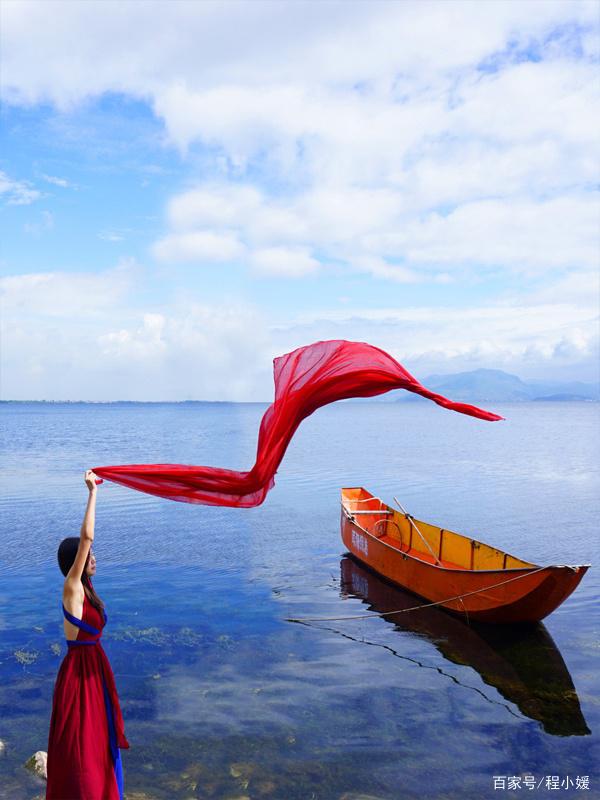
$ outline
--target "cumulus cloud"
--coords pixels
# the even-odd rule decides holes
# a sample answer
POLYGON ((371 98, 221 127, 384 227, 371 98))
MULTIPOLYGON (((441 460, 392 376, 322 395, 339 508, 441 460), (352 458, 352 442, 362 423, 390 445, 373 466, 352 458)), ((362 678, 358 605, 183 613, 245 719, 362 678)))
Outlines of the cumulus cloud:
POLYGON ((571 303, 576 304, 581 308, 587 309, 592 317, 600 304, 600 273, 594 270, 584 271, 575 270, 567 273, 558 280, 534 291, 531 296, 532 300, 539 303, 571 303))
POLYGON ((575 376, 595 382, 598 378, 597 364, 600 353, 598 310, 592 297, 584 304, 550 302, 515 305, 484 305, 460 309, 443 309, 424 306, 407 308, 361 309, 344 308, 311 316, 307 315, 278 326, 273 330, 273 336, 281 349, 289 349, 316 338, 349 338, 368 341, 385 349, 422 376, 434 372, 446 373, 493 366, 525 377, 562 376, 566 378, 575 376))
POLYGON ((303 276, 330 262, 397 282, 436 281, 453 269, 485 267, 533 272, 591 265, 599 234, 591 221, 597 210, 595 141, 597 8, 593 2, 486 3, 484 7, 470 2, 314 4, 231 3, 155 2, 88 4, 7 1, 4 13, 3 83, 7 102, 26 104, 49 100, 61 108, 110 91, 145 99, 163 121, 169 138, 184 153, 198 145, 214 155, 210 178, 172 197, 167 209, 167 229, 151 250, 159 261, 214 263, 243 260, 258 275, 303 276), (122 30, 138 31, 134 49, 122 30), (40 56, 27 60, 24 39, 40 56), (274 266, 272 252, 282 253, 281 267, 274 266), (46 35, 51 18, 53 36, 46 35))
POLYGON ((41 174, 42 179, 51 184, 58 186, 62 188, 72 188, 72 184, 67 180, 63 178, 58 177, 45 174, 41 174))
POLYGON ((146 97, 178 79, 196 89, 216 84, 217 78, 227 84, 272 82, 274 75, 283 82, 322 80, 333 84, 378 81, 382 75, 396 75, 400 90, 405 79, 416 80, 425 85, 435 76, 495 57, 498 65, 523 49, 539 47, 556 28, 579 25, 584 35, 596 24, 595 2, 545 2, 510 4, 499 1, 477 6, 469 2, 413 4, 331 2, 319 8, 309 1, 280 6, 258 0, 250 4, 237 0, 227 4, 186 0, 177 3, 155 0, 127 4, 112 0, 83 6, 59 0, 8 0, 3 4, 4 52, 3 84, 13 102, 31 103, 48 100, 62 106, 105 91, 126 91, 146 97), (123 31, 136 30, 135 48, 123 31), (23 40, 30 42, 30 49, 23 48, 23 40), (55 57, 68 52, 69 59, 55 57))
POLYGON ((41 192, 33 188, 29 182, 11 179, 5 172, 0 171, 0 195, 8 205, 28 205, 41 197, 41 192))
MULTIPOLYGON (((151 375, 152 399, 213 398, 268 399, 271 379, 257 385, 252 376, 275 354, 319 337, 364 338, 429 371, 495 365, 531 376, 570 367, 588 375, 597 355, 597 295, 594 282, 598 263, 597 147, 596 143, 598 27, 596 2, 327 2, 137 2, 72 3, 4 0, 1 89, 5 104, 51 103, 62 112, 109 92, 146 103, 164 125, 165 143, 178 151, 190 174, 165 202, 164 225, 149 250, 160 264, 181 263, 209 272, 234 263, 244 265, 255 279, 362 275, 409 286, 453 282, 458 291, 494 276, 495 285, 470 307, 450 308, 422 301, 405 308, 372 309, 349 298, 340 312, 294 314, 280 327, 248 304, 161 301, 141 308, 131 301, 136 269, 121 267, 97 274, 35 273, 8 278, 3 285, 10 320, 8 385, 14 396, 40 397, 53 383, 51 371, 74 363, 65 385, 51 389, 80 397, 83 376, 92 398, 139 397, 144 376, 151 375), (519 287, 509 298, 504 279, 519 287)), ((0 191, 11 205, 26 205, 41 196, 33 186, 0 173, 0 191)), ((44 175, 45 181, 64 187, 65 179, 44 175)), ((106 231, 99 235, 114 242, 119 232, 106 231)))
MULTIPOLYGON (((276 17, 261 35, 271 44, 266 55, 255 42, 225 65, 213 54, 205 72, 172 66, 148 88, 156 114, 163 119, 171 140, 185 152, 196 143, 212 150, 223 174, 171 197, 167 210, 167 232, 152 248, 159 260, 244 261, 259 275, 299 276, 315 270, 289 267, 289 261, 258 271, 255 266, 266 264, 264 252, 305 252, 323 267, 331 263, 398 282, 438 281, 452 270, 476 270, 481 266, 532 273, 574 267, 591 267, 598 241, 594 146, 595 64, 581 43, 594 27, 592 4, 536 4, 534 15, 530 4, 487 4, 485 15, 470 4, 373 4, 356 4, 344 21, 333 3, 328 17, 317 21, 309 13, 292 47, 299 60, 284 60, 273 44, 273 32, 283 21, 276 17), (330 29, 336 15, 340 26, 334 38, 330 29)), ((250 12, 237 7, 250 26, 265 9, 257 3, 250 12)))
POLYGON ((331 262, 354 270, 402 282, 437 281, 450 270, 475 272, 482 267, 532 274, 575 267, 592 269, 598 264, 598 203, 584 192, 536 202, 522 195, 508 199, 484 199, 465 203, 448 212, 434 211, 416 214, 400 194, 386 189, 349 189, 318 188, 284 200, 263 194, 257 186, 232 186, 210 184, 174 197, 169 203, 168 220, 175 230, 155 243, 153 253, 160 261, 245 261, 263 273, 285 277, 306 275, 331 262))
POLYGON ((244 249, 235 236, 227 233, 217 233, 205 230, 171 234, 156 242, 153 248, 153 253, 158 260, 165 261, 174 261, 223 262, 230 261, 241 255, 244 249))
POLYGON ((591 268, 598 263, 597 237, 598 229, 597 217, 598 205, 594 198, 581 196, 555 199, 537 203, 526 200, 516 200, 512 203, 493 200, 464 204, 448 215, 432 213, 425 220, 409 225, 405 234, 397 237, 391 236, 382 244, 393 252, 397 246, 409 262, 459 266, 463 264, 498 266, 521 271, 539 271, 576 265, 591 268))
POLYGON ((311 256, 308 250, 297 248, 274 247, 256 250, 252 256, 252 265, 259 274, 291 277, 300 277, 315 272, 319 266, 319 262, 311 256))
MULTIPOLYGON (((592 164, 576 159, 575 148, 594 143, 594 124, 588 109, 597 105, 594 64, 563 59, 557 62, 518 63, 492 73, 480 72, 475 63, 456 76, 435 75, 431 85, 421 87, 416 76, 406 87, 406 94, 399 99, 393 71, 380 76, 383 85, 368 86, 359 92, 354 86, 302 82, 262 86, 253 84, 221 85, 197 90, 176 82, 157 93, 154 106, 174 142, 184 150, 195 140, 222 148, 235 167, 246 167, 254 158, 269 158, 281 173, 297 179, 300 173, 346 185, 377 181, 402 187, 410 175, 410 163, 431 154, 463 160, 483 145, 503 161, 513 148, 525 148, 534 144, 558 144, 563 152, 573 156, 580 176, 591 177, 592 164)), ((474 188, 480 192, 489 175, 482 173, 474 188)), ((557 184, 566 181, 565 170, 558 165, 557 184)), ((550 165, 536 159, 538 171, 545 172, 550 165)))
POLYGON ((254 213, 261 203, 261 196, 258 190, 250 186, 231 184, 223 186, 215 186, 207 185, 181 193, 170 200, 168 207, 168 221, 175 230, 182 231, 198 227, 227 226, 239 224, 239 219, 246 215, 254 213))
POLYGON ((468 3, 327 3, 327 8, 301 2, 276 9, 272 3, 112 3, 80 5, 52 2, 7 2, 4 9, 3 96, 16 104, 50 100, 60 107, 106 92, 119 92, 150 99, 172 138, 183 149, 197 139, 223 150, 237 167, 256 157, 274 159, 280 168, 294 165, 322 178, 324 172, 345 182, 383 177, 403 182, 405 162, 437 142, 455 145, 459 138, 509 146, 526 143, 560 142, 576 146, 593 141, 594 62, 585 45, 597 27, 596 8, 593 2, 486 3, 484 8, 468 3), (134 49, 122 30, 138 30, 134 49), (24 38, 36 51, 38 59, 27 58, 24 38), (57 56, 69 51, 69 60, 57 56))
POLYGON ((165 300, 159 310, 137 306, 135 300, 143 280, 139 265, 124 263, 99 273, 39 273, 5 277, 0 283, 3 311, 2 317, 3 395, 4 399, 163 400, 201 399, 214 400, 256 400, 269 396, 271 352, 266 321, 252 305, 233 301, 210 305, 189 298, 165 300))
POLYGON ((42 273, 8 277, 2 280, 3 397, 7 399, 162 400, 269 400, 272 396, 271 358, 316 339, 341 338, 368 341, 387 350, 419 375, 493 366, 528 377, 596 379, 599 352, 597 307, 588 289, 593 285, 584 274, 571 276, 571 296, 558 283, 553 296, 530 297, 527 303, 491 303, 459 309, 419 306, 371 309, 343 303, 341 309, 301 315, 277 323, 247 302, 233 301, 210 304, 188 297, 165 297, 157 308, 134 303, 144 277, 135 264, 122 264, 98 274, 82 273, 75 277, 64 273, 42 273))
POLYGON ((42 318, 86 319, 108 311, 119 303, 131 287, 138 268, 133 261, 123 261, 113 268, 97 274, 93 273, 42 272, 4 277, 0 279, 0 294, 5 315, 20 319, 42 318))
POLYGON ((163 335, 165 327, 166 318, 163 314, 153 313, 144 313, 142 317, 142 325, 132 330, 126 328, 102 334, 97 338, 101 354, 109 358, 124 360, 127 364, 143 359, 152 362, 161 358, 166 352, 166 343, 163 335))
POLYGON ((273 340, 281 350, 290 349, 314 338, 348 338, 369 341, 387 350, 422 377, 432 373, 448 373, 494 366, 525 378, 547 378, 596 382, 600 379, 600 276, 597 271, 573 271, 566 275, 545 283, 542 288, 505 296, 494 301, 459 308, 418 305, 376 308, 354 307, 346 300, 337 308, 300 314, 293 320, 282 320, 272 328, 273 340))

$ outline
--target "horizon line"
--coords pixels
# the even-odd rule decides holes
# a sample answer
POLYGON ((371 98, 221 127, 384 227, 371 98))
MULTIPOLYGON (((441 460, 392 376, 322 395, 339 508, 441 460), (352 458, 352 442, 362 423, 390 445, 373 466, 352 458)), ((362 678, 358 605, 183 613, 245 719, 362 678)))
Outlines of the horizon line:
MULTIPOLYGON (((246 400, 66 400, 0 399, 0 404, 70 404, 108 405, 115 404, 227 404, 268 405, 272 404, 274 400, 258 400, 254 401, 246 400)), ((524 404, 543 401, 554 402, 600 402, 600 398, 574 397, 563 397, 559 393, 554 395, 517 399, 471 398, 458 400, 461 402, 483 402, 524 404)), ((347 398, 337 401, 338 404, 352 402, 365 403, 372 402, 378 404, 383 403, 378 398, 383 395, 379 395, 372 397, 355 397, 347 398)), ((414 400, 418 401, 425 399, 411 394, 406 396, 406 401, 414 400)), ((402 398, 388 403, 403 402, 402 398)))

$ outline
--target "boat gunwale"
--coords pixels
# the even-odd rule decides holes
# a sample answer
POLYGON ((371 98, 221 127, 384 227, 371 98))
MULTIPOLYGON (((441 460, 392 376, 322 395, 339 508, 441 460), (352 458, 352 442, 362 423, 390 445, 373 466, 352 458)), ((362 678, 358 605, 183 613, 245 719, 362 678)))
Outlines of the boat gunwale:
MULTIPOLYGON (((533 563, 526 567, 473 570, 460 567, 456 568, 446 567, 423 560, 382 540, 360 525, 342 500, 340 504, 348 522, 376 542, 390 549, 404 558, 409 558, 423 565, 442 571, 472 575, 493 573, 500 574, 520 572, 527 573, 537 570, 566 569, 577 571, 584 568, 589 568, 592 564, 574 565, 563 564, 543 566, 533 563)), ((371 497, 364 500, 377 499, 390 511, 395 512, 395 510, 386 504, 378 497, 371 497)), ((451 531, 456 535, 471 541, 476 541, 464 535, 451 531)), ((513 558, 517 558, 498 548, 493 548, 513 558)), ((373 513, 376 514, 383 509, 373 509, 373 513)), ((363 487, 347 487, 351 488, 360 488, 366 491, 363 487)), ((425 521, 417 520, 429 525, 425 521)))

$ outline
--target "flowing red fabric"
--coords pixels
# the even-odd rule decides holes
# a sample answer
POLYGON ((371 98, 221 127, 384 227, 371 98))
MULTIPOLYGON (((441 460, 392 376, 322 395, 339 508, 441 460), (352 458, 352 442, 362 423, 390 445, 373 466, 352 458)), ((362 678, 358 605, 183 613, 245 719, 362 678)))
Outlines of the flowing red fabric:
POLYGON ((453 402, 425 388, 398 362, 384 351, 367 343, 333 340, 314 343, 274 359, 275 400, 262 417, 259 433, 256 462, 251 471, 237 471, 215 467, 168 464, 107 466, 93 468, 99 477, 148 493, 177 501, 221 506, 252 507, 261 504, 274 484, 274 476, 292 437, 302 420, 324 405, 346 398, 376 396, 394 389, 405 389, 423 396, 448 409, 489 421, 501 420, 500 416, 467 404, 453 402))

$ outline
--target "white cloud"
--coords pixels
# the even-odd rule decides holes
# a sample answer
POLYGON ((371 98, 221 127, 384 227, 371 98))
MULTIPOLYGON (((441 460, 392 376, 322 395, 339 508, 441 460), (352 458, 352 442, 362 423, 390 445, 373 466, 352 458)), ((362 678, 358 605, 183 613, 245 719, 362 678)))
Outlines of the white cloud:
POLYGON ((123 241, 124 237, 122 234, 114 231, 103 231, 98 234, 98 238, 104 241, 112 242, 116 242, 123 241))
POLYGON ((410 263, 438 264, 443 266, 480 265, 496 266, 524 272, 546 271, 553 268, 566 268, 574 266, 592 268, 598 265, 598 204, 595 198, 583 196, 559 198, 537 203, 516 198, 513 202, 491 200, 465 204, 446 216, 434 212, 421 222, 410 221, 403 235, 390 235, 381 243, 382 251, 400 254, 410 263))
POLYGON ((347 87, 294 84, 274 86, 219 86, 196 91, 178 83, 162 91, 155 104, 174 140, 184 149, 195 139, 224 151, 234 168, 250 172, 250 164, 266 160, 289 185, 287 193, 270 194, 257 183, 231 187, 211 183, 183 193, 171 201, 169 219, 177 228, 205 224, 235 228, 250 248, 281 246, 319 248, 328 259, 384 277, 415 280, 415 270, 487 266, 528 271, 597 265, 598 235, 598 196, 595 187, 598 160, 595 139, 595 65, 564 60, 510 65, 497 73, 478 73, 471 68, 451 81, 443 77, 436 83, 398 103, 393 85, 360 93, 347 87))
POLYGON ((561 299, 561 285, 556 285, 556 298, 532 296, 526 303, 485 304, 459 309, 424 306, 377 308, 355 307, 348 301, 328 312, 289 318, 277 325, 250 304, 230 299, 211 305, 188 296, 165 298, 157 307, 136 307, 134 301, 145 278, 135 265, 125 264, 98 274, 41 273, 3 278, 2 350, 4 399, 169 400, 199 399, 218 400, 269 400, 272 396, 272 357, 318 339, 339 338, 367 341, 390 352, 417 375, 494 366, 526 377, 542 377, 595 380, 599 353, 596 298, 585 291, 592 285, 585 276, 571 276, 575 295, 561 299))
POLYGON ((234 235, 223 233, 202 230, 192 232, 171 234, 156 242, 153 248, 153 254, 159 261, 169 261, 226 262, 238 258, 243 252, 243 247, 234 235))
POLYGON ((9 205, 28 205, 41 197, 41 193, 35 189, 26 181, 19 181, 12 179, 4 172, 0 170, 0 196, 4 196, 5 202, 9 205))
POLYGON ((508 199, 488 199, 464 203, 451 212, 415 213, 400 193, 385 189, 315 189, 291 198, 278 199, 262 194, 256 186, 209 185, 175 196, 169 203, 168 218, 174 231, 154 244, 154 255, 162 261, 223 261, 242 258, 247 250, 249 263, 273 275, 285 276, 307 274, 332 261, 347 268, 400 282, 436 281, 449 270, 475 273, 482 267, 532 274, 577 267, 591 269, 598 265, 598 201, 584 193, 538 201, 519 196, 508 199), (212 231, 203 230, 205 225, 215 225, 212 231), (319 258, 312 254, 318 248, 319 258), (302 262, 294 254, 302 254, 302 262))
POLYGON ((254 212, 261 202, 261 197, 259 192, 251 186, 239 185, 214 186, 207 185, 200 188, 184 192, 172 198, 169 203, 168 210, 168 219, 170 224, 175 230, 184 231, 199 227, 226 226, 238 223, 241 216, 254 212))
MULTIPOLYGON (((348 258, 348 263, 358 271, 368 273, 375 277, 393 281, 399 283, 417 283, 423 280, 423 276, 412 270, 399 264, 391 263, 378 255, 358 252, 354 254, 351 253, 348 258)), ((431 282, 440 282, 441 275, 433 273, 430 277, 431 282)))
MULTIPOLYGON (((411 162, 428 157, 430 150, 451 164, 457 157, 462 160, 476 149, 491 149, 494 156, 507 162, 514 148, 518 157, 534 145, 558 148, 577 164, 577 172, 569 174, 559 162, 554 184, 570 186, 579 178, 592 176, 593 165, 580 157, 577 148, 594 146, 594 114, 589 111, 598 104, 595 88, 595 64, 566 61, 510 65, 497 74, 479 73, 474 67, 451 79, 443 75, 422 90, 414 78, 407 97, 399 103, 392 73, 382 75, 383 87, 359 92, 349 86, 297 83, 266 85, 245 84, 216 86, 196 91, 178 82, 157 93, 154 110, 163 118, 172 139, 184 150, 195 140, 223 149, 234 166, 243 169, 255 158, 268 158, 279 172, 293 179, 308 175, 314 180, 335 182, 344 186, 365 182, 390 183, 402 189, 410 184, 411 162)), ((483 169, 478 176, 471 171, 470 179, 478 193, 490 191, 489 174, 483 169)), ((535 157, 528 170, 542 175, 551 172, 552 164, 535 157)), ((528 175, 510 170, 509 177, 519 190, 528 175)))
POLYGON ((300 248, 275 247, 256 250, 252 256, 251 262, 254 268, 259 274, 275 276, 294 277, 301 277, 316 272, 319 267, 319 262, 311 256, 308 250, 300 248))
POLYGON ((580 378, 597 381, 597 366, 600 353, 598 310, 593 297, 584 305, 565 303, 548 303, 512 305, 488 305, 459 309, 428 307, 373 309, 338 309, 312 316, 308 315, 275 327, 272 335, 281 350, 291 349, 313 339, 346 338, 367 341, 386 350, 422 377, 433 372, 446 373, 492 366, 527 377, 580 378))
POLYGON ((249 354, 260 351, 263 345, 264 325, 259 314, 249 306, 233 303, 229 306, 211 306, 191 301, 173 304, 163 313, 141 313, 141 324, 108 332, 98 337, 101 357, 112 363, 125 364, 142 378, 144 370, 165 375, 153 394, 164 397, 166 391, 172 399, 182 399, 175 394, 179 389, 192 394, 195 387, 204 386, 205 395, 199 399, 246 399, 236 397, 236 381, 252 383, 253 377, 243 362, 247 360, 249 366, 255 363, 256 357, 249 354))
MULTIPOLYGON (((146 376, 160 396, 246 399, 270 396, 269 370, 259 372, 272 355, 316 338, 364 338, 430 371, 493 365, 530 373, 571 368, 587 374, 597 354, 597 295, 594 281, 598 263, 597 144, 597 4, 593 2, 353 2, 238 2, 70 3, 3 0, 2 83, 3 102, 25 105, 48 101, 65 113, 74 105, 112 91, 147 103, 164 123, 167 141, 189 156, 189 176, 166 204, 165 226, 150 249, 157 260, 216 266, 236 261, 258 276, 346 275, 354 271, 402 284, 454 282, 459 289, 494 274, 498 297, 464 309, 419 306, 384 311, 346 303, 343 313, 301 318, 276 330, 250 306, 163 301, 156 307, 132 308, 129 297, 136 270, 123 268, 98 274, 41 273, 8 278, 3 285, 8 316, 9 387, 14 396, 82 396, 83 385, 90 398, 139 397, 146 376), (522 289, 508 300, 502 279, 508 274, 523 281, 522 289)), ((11 204, 26 205, 41 196, 36 188, 0 173, 0 191, 11 204)), ((45 175, 44 180, 63 187, 66 179, 45 175)), ((103 231, 100 236, 114 242, 120 232, 103 231)))
POLYGON ((112 359, 120 359, 130 363, 142 359, 146 359, 151 363, 156 363, 156 359, 161 359, 166 351, 166 344, 163 335, 166 321, 164 315, 155 313, 145 313, 142 317, 142 325, 135 330, 123 329, 102 334, 98 338, 102 355, 112 359))
POLYGON ((595 89, 595 65, 591 62, 575 62, 569 58, 557 58, 543 61, 519 63, 485 77, 471 77, 459 92, 459 97, 451 116, 457 133, 489 136, 492 140, 509 142, 522 141, 537 142, 557 138, 563 142, 581 146, 595 143, 594 115, 589 113, 590 108, 597 107, 597 93, 595 89))
POLYGON ((67 180, 59 177, 43 174, 41 176, 43 180, 54 185, 58 186, 62 188, 72 188, 72 184, 67 180))
MULTIPOLYGON (((31 103, 49 99, 61 108, 107 91, 145 99, 164 122, 168 137, 184 152, 200 143, 213 155, 207 180, 172 197, 167 210, 168 229, 152 249, 158 260, 215 263, 244 259, 250 265, 267 264, 263 252, 281 248, 395 281, 438 280, 450 271, 481 266, 533 272, 592 265, 599 238, 591 217, 597 212, 596 84, 595 39, 598 9, 594 2, 458 2, 404 3, 371 2, 311 4, 155 2, 149 15, 143 3, 76 4, 8 1, 4 11, 3 81, 8 102, 31 103), (38 54, 36 59, 25 58, 24 42, 38 54), (123 30, 137 30, 135 49, 123 30)), ((286 272, 309 272, 307 262, 286 272)))
POLYGON ((25 319, 61 318, 67 320, 94 317, 111 309, 122 299, 130 288, 138 269, 133 261, 124 261, 114 268, 98 274, 88 273, 44 272, 4 277, 0 279, 0 294, 5 315, 8 319, 13 315, 18 324, 25 319))
POLYGON ((119 92, 150 99, 173 139, 183 149, 196 139, 223 149, 234 164, 244 166, 253 156, 270 157, 281 167, 294 165, 321 177, 324 171, 350 184, 353 178, 402 177, 404 159, 421 143, 467 136, 508 144, 557 138, 575 145, 592 141, 595 68, 591 56, 573 57, 573 44, 556 35, 569 25, 582 48, 598 26, 595 2, 486 3, 484 7, 466 3, 329 3, 326 8, 300 2, 275 9, 272 3, 154 3, 151 15, 143 3, 87 5, 50 2, 6 2, 4 9, 3 79, 7 101, 29 103, 50 99, 60 107, 105 92, 119 92), (547 56, 539 62, 521 63, 524 53, 537 49, 547 56), (138 30, 135 49, 121 31, 138 30), (38 54, 36 59, 28 58, 25 42, 38 54), (497 69, 478 70, 486 60, 497 69))
POLYGON ((532 292, 530 299, 539 303, 572 303, 589 310, 591 315, 600 308, 600 275, 598 271, 570 271, 558 280, 532 292))
POLYGON ((269 398, 271 355, 267 325, 261 314, 250 305, 231 300, 211 306, 188 298, 162 301, 160 310, 136 307, 134 301, 145 278, 135 264, 125 263, 100 273, 43 273, 13 276, 2 279, 2 394, 5 399, 164 400, 204 399, 213 400, 247 400, 269 398))
POLYGON ((426 85, 434 76, 478 62, 505 49, 510 41, 515 49, 536 45, 556 28, 567 23, 590 27, 596 24, 597 9, 594 2, 473 3, 355 3, 333 2, 318 8, 311 2, 299 2, 278 7, 269 2, 177 2, 152 2, 152 14, 147 3, 122 3, 111 0, 98 4, 85 5, 47 0, 40 2, 4 0, 3 7, 3 83, 13 101, 28 102, 50 100, 62 106, 104 91, 125 91, 144 97, 179 80, 196 89, 218 82, 262 84, 276 77, 285 83, 301 80, 337 83, 374 82, 389 74, 397 76, 400 87, 407 78, 426 85), (138 31, 134 49, 124 31, 138 31))

